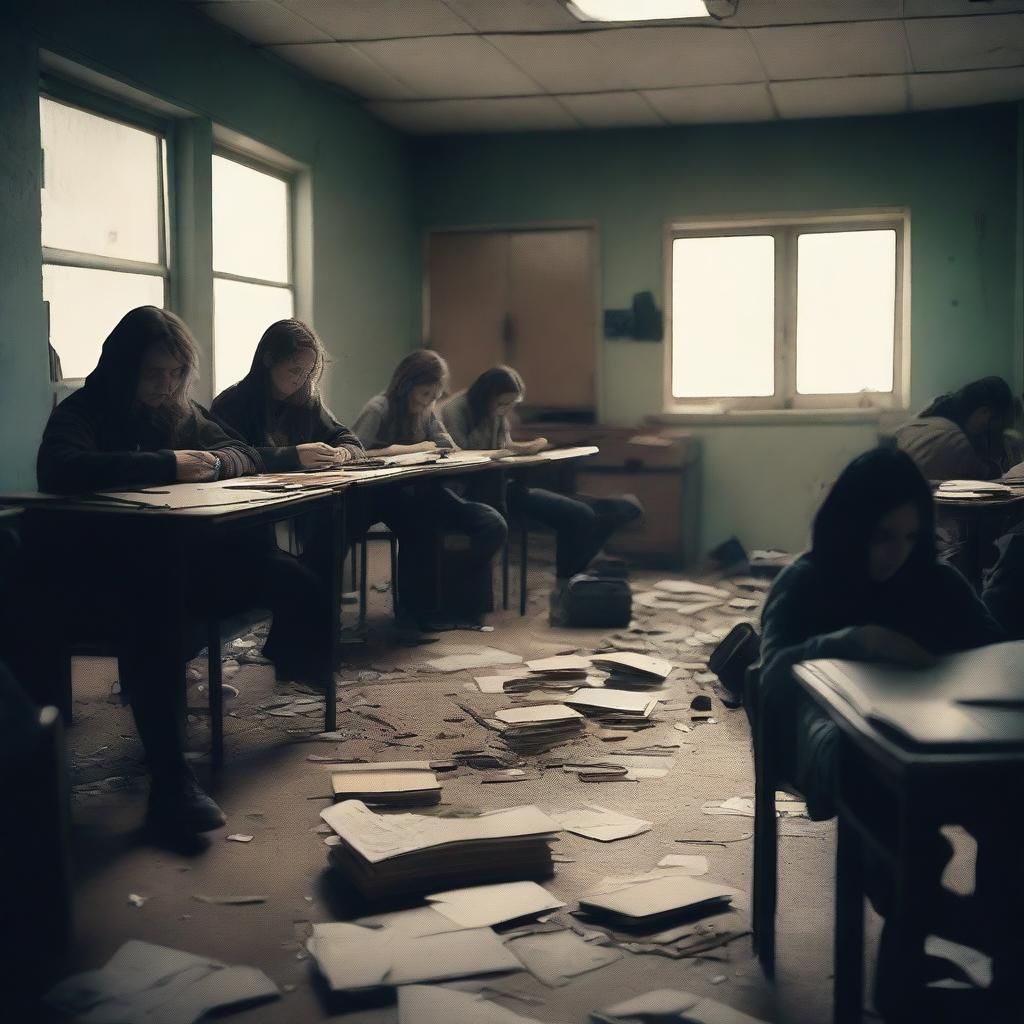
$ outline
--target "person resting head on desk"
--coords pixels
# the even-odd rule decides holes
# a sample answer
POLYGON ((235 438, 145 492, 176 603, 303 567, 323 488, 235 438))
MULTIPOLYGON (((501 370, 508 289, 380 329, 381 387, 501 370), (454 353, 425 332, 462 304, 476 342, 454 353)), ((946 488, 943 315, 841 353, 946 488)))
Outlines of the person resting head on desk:
POLYGON ((1020 458, 1016 450, 1018 442, 1003 436, 1014 426, 1018 406, 1006 381, 996 375, 971 382, 955 392, 942 395, 935 399, 915 418, 900 426, 893 435, 896 445, 912 457, 926 479, 940 481, 954 479, 989 480, 999 477, 1020 458))
POLYGON ((362 446, 354 433, 337 421, 322 399, 319 386, 326 360, 326 351, 318 335, 299 319, 285 319, 272 324, 260 338, 248 375, 215 397, 212 412, 258 450, 267 472, 333 469, 366 457, 362 446))
MULTIPOLYGON (((427 631, 445 624, 433 617, 434 577, 433 539, 437 533, 462 534, 468 538, 469 550, 463 570, 465 579, 459 606, 441 610, 444 615, 472 625, 480 623, 491 604, 489 561, 505 542, 508 530, 502 514, 480 502, 468 501, 440 481, 429 481, 423 489, 393 488, 379 500, 387 501, 390 520, 420 539, 413 551, 400 541, 398 565, 400 620, 416 622, 427 631)), ((450 375, 446 361, 433 350, 420 349, 407 354, 396 366, 386 391, 368 400, 354 423, 355 431, 370 457, 458 449, 457 445, 437 414, 437 403, 447 390, 450 375)))
MULTIPOLYGON (((70 517, 59 531, 33 520, 26 526, 23 589, 27 599, 19 603, 18 652, 20 675, 43 691, 61 672, 59 638, 75 633, 84 618, 112 638, 118 653, 120 687, 130 702, 152 779, 146 822, 156 833, 197 833, 221 826, 225 816, 201 788, 184 760, 180 723, 184 721, 185 662, 191 653, 176 627, 183 609, 192 621, 256 606, 272 609, 273 624, 262 653, 274 662, 277 677, 321 684, 329 678, 327 598, 314 574, 276 547, 264 531, 239 528, 215 542, 195 544, 178 551, 162 528, 137 515, 123 514, 114 521, 70 517), (168 585, 180 557, 188 559, 188 590, 168 585)), ((198 366, 198 349, 189 328, 173 313, 147 305, 127 312, 104 342, 99 362, 84 384, 51 412, 38 453, 37 470, 40 489, 60 493, 214 480, 261 472, 258 452, 226 430, 190 397, 198 366)))
MULTIPOLYGON (((622 526, 641 517, 644 511, 638 500, 629 494, 586 500, 516 483, 487 498, 503 512, 507 506, 516 518, 540 521, 556 532, 556 602, 562 597, 569 579, 584 570, 614 532, 622 526)), ((456 393, 443 404, 441 417, 459 447, 495 456, 535 454, 549 445, 545 437, 526 442, 512 441, 510 419, 516 407, 525 400, 526 388, 522 376, 513 367, 498 365, 482 373, 466 390, 456 393)))

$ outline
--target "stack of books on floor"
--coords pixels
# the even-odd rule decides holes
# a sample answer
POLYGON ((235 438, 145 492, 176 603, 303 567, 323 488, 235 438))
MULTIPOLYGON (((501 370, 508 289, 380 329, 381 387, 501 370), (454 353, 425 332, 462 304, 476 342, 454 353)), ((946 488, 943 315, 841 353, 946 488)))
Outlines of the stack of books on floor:
POLYGON ((606 727, 643 729, 654 725, 653 715, 658 705, 658 699, 649 697, 647 694, 606 688, 581 690, 575 694, 564 699, 564 703, 578 709, 587 716, 596 719, 606 727))
POLYGON ((424 806, 439 803, 441 793, 441 786, 428 762, 386 762, 351 764, 332 773, 332 783, 335 800, 360 800, 368 804, 383 806, 424 806))
POLYGON ((559 825, 535 806, 524 806, 485 813, 474 817, 445 818, 412 814, 379 816, 360 801, 350 800, 325 808, 320 815, 342 840, 330 848, 329 861, 365 899, 435 892, 439 890, 493 882, 552 877, 554 871, 549 843, 561 829, 559 825))
POLYGON ((510 749, 521 755, 542 752, 581 734, 584 724, 584 717, 579 712, 560 704, 547 704, 505 709, 496 712, 494 717, 501 729, 500 738, 510 749))
POLYGON ((608 687, 637 688, 659 686, 665 682, 673 670, 673 664, 667 660, 640 653, 626 652, 604 653, 590 658, 593 665, 610 673, 606 683, 608 687))

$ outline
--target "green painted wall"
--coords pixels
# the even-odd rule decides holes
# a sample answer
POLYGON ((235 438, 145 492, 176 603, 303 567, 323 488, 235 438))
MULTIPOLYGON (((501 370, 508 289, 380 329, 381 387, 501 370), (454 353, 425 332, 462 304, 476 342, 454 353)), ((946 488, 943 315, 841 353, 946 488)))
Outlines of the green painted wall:
MULTIPOLYGON (((326 382, 327 398, 340 416, 352 418, 366 396, 382 388, 395 362, 417 339, 419 293, 417 248, 408 155, 403 137, 371 118, 337 91, 317 84, 274 58, 257 51, 186 6, 169 0, 7 0, 0 12, 0 228, 0 308, 3 312, 1 333, 0 418, 19 427, 4 433, 9 440, 0 469, 0 487, 34 487, 34 453, 49 404, 47 356, 41 294, 36 53, 41 47, 182 108, 192 115, 177 126, 183 158, 201 169, 209 153, 211 120, 256 140, 311 168, 311 319, 335 357, 326 382)), ((208 276, 203 265, 211 259, 209 213, 200 202, 182 225, 181 274, 186 309, 195 312, 194 326, 205 353, 209 352, 210 312, 208 276)), ((208 375, 198 397, 209 399, 208 375)))
MULTIPOLYGON (((932 395, 989 372, 1012 378, 1015 364, 1016 108, 1008 105, 911 116, 653 130, 435 138, 418 141, 414 152, 418 211, 422 228, 593 220, 600 230, 603 307, 626 307, 635 291, 650 290, 662 301, 664 227, 668 222, 698 215, 902 207, 911 209, 912 267, 912 407, 921 407, 932 395)), ((852 454, 872 444, 877 431, 866 424, 703 426, 692 428, 704 440, 702 538, 705 548, 736 532, 748 546, 802 547, 818 495, 852 454)), ((601 341, 603 420, 613 424, 633 424, 661 411, 663 352, 659 344, 601 341)))

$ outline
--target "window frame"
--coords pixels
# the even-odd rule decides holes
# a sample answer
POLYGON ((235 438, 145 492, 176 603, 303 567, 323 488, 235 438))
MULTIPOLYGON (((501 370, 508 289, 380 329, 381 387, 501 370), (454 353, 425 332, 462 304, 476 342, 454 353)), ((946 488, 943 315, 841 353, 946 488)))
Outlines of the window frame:
MULTIPOLYGON (((163 281, 163 305, 168 309, 173 292, 173 251, 171 227, 171 182, 173 171, 172 137, 173 129, 169 121, 109 97, 44 73, 40 75, 39 98, 44 99, 154 135, 159 145, 157 164, 158 206, 158 262, 154 263, 64 249, 41 245, 41 269, 48 265, 90 270, 98 270, 158 277, 163 281)), ((45 162, 44 151, 40 139, 41 180, 45 189, 45 162)), ((63 378, 73 383, 85 378, 63 378)))
POLYGON ((664 343, 663 412, 667 414, 708 416, 717 414, 804 411, 833 412, 905 410, 909 399, 910 321, 910 211, 905 208, 880 208, 874 209, 691 218, 666 224, 664 249, 665 275, 666 338, 664 343), (758 397, 678 397, 673 394, 674 326, 672 311, 673 285, 673 246, 675 239, 724 236, 770 235, 775 242, 774 395, 758 397), (895 230, 896 239, 893 356, 893 388, 891 392, 859 392, 829 395, 797 393, 796 384, 796 352, 798 256, 798 237, 803 234, 855 231, 862 230, 895 230))
MULTIPOLYGON (((216 323, 216 282, 221 279, 244 284, 276 288, 291 292, 293 315, 297 314, 297 290, 295 260, 296 252, 295 232, 297 219, 296 198, 298 173, 294 169, 256 158, 249 154, 216 141, 211 155, 211 183, 212 179, 212 158, 220 157, 242 165, 250 169, 284 181, 286 188, 286 266, 287 280, 284 282, 218 271, 211 260, 211 293, 213 297, 214 323, 211 357, 211 378, 214 396, 223 390, 216 378, 217 350, 216 323)), ((211 211, 215 201, 211 189, 211 211)), ((212 245, 212 216, 211 212, 211 249, 212 245)))

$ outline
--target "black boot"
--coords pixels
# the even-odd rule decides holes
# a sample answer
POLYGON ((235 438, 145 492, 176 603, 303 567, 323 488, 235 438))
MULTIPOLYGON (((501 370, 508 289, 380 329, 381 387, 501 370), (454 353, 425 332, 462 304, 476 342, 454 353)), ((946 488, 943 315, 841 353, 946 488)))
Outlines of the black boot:
POLYGON ((226 816, 215 802, 201 787, 190 769, 186 766, 181 771, 153 776, 145 820, 147 829, 157 834, 195 834, 219 828, 226 823, 226 816))

